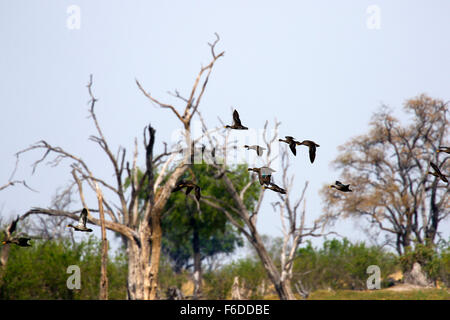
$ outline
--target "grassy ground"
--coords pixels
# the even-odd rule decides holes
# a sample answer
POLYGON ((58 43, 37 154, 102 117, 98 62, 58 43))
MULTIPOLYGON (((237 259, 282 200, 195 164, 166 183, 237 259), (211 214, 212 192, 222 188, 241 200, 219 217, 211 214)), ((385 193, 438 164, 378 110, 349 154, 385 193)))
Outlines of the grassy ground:
MULTIPOLYGON (((391 289, 369 290, 318 290, 311 293, 308 300, 450 300, 450 289, 443 288, 439 289, 434 288, 430 289, 397 290, 390 288, 391 289)), ((271 300, 278 300, 278 296, 274 295, 264 297, 264 299, 271 300)), ((303 299, 298 295, 296 295, 299 300, 303 299)))
POLYGON ((339 290, 335 291, 319 290, 312 293, 308 299, 311 300, 450 300, 450 292, 446 289, 425 289, 401 291, 395 291, 387 289, 382 289, 380 290, 367 290, 363 291, 349 290, 339 290))

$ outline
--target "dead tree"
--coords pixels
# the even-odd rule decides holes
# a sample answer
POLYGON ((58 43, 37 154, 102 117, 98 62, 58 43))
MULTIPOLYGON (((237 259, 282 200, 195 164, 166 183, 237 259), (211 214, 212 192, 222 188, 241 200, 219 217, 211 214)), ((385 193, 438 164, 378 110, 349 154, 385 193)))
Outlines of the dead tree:
MULTIPOLYGON (((231 147, 228 138, 228 132, 222 134, 222 146, 215 136, 211 135, 200 112, 198 115, 211 148, 215 150, 217 157, 209 164, 216 169, 216 177, 223 180, 227 190, 234 202, 234 207, 226 206, 211 197, 202 197, 202 201, 223 212, 234 226, 243 234, 255 249, 280 299, 285 300, 295 299, 290 282, 294 257, 298 246, 302 239, 307 236, 322 236, 316 232, 324 222, 319 218, 310 229, 304 227, 304 212, 298 227, 297 209, 303 198, 307 183, 301 196, 293 208, 289 201, 289 196, 280 195, 281 202, 277 206, 284 209, 288 208, 288 214, 291 218, 288 232, 286 228, 283 256, 283 268, 279 270, 264 244, 261 236, 256 227, 258 214, 263 200, 265 191, 261 188, 254 210, 250 211, 244 202, 245 195, 251 184, 257 182, 254 178, 239 191, 228 175, 227 158, 228 153, 236 146, 231 147), (240 221, 234 218, 234 214, 238 216, 240 221), (287 245, 290 240, 292 245, 287 245)), ((273 153, 274 143, 278 143, 278 128, 280 123, 275 120, 272 136, 268 134, 268 122, 265 123, 262 137, 266 151, 263 166, 270 167, 279 156, 273 153)), ((293 185, 288 183, 287 171, 289 166, 286 160, 287 154, 286 149, 284 153, 283 176, 284 187, 289 191, 293 185)), ((286 218, 282 212, 282 221, 286 218)))
MULTIPOLYGON (((144 174, 139 177, 137 165, 138 153, 138 144, 136 139, 131 164, 126 160, 126 149, 120 146, 115 156, 103 134, 94 109, 97 100, 92 93, 92 76, 87 87, 91 98, 90 105, 90 114, 97 131, 98 136, 91 136, 90 140, 98 144, 114 167, 115 184, 96 176, 84 160, 60 147, 52 145, 45 141, 40 141, 26 149, 18 152, 17 156, 23 153, 38 150, 44 151, 43 157, 33 164, 33 170, 51 154, 57 155, 49 164, 57 165, 64 160, 68 160, 72 162, 73 177, 81 182, 78 186, 86 183, 92 192, 96 192, 96 185, 114 195, 107 198, 105 192, 102 201, 106 215, 104 223, 105 228, 119 234, 127 247, 128 263, 127 292, 129 299, 157 299, 158 275, 162 236, 161 219, 165 206, 173 188, 178 180, 191 164, 187 152, 181 161, 174 162, 178 152, 165 149, 160 155, 154 155, 155 135, 156 131, 150 124, 144 130, 145 164, 144 174), (145 201, 140 201, 139 194, 146 193, 145 201), (125 188, 126 178, 130 181, 130 190, 125 188), (158 170, 158 177, 153 175, 158 170), (114 203, 113 196, 118 200, 114 203)), ((152 103, 161 108, 170 110, 182 124, 184 133, 184 142, 186 146, 191 146, 191 121, 198 109, 215 62, 224 55, 224 51, 216 55, 215 48, 219 40, 218 35, 216 41, 210 45, 212 56, 210 63, 201 69, 196 78, 188 99, 183 99, 184 111, 180 112, 172 105, 161 102, 154 97, 136 80, 137 87, 152 103)), ((63 216, 71 219, 78 220, 78 213, 82 210, 68 211, 55 210, 51 208, 33 208, 23 215, 21 219, 33 214, 43 214, 57 216, 63 216)), ((91 212, 95 212, 99 210, 89 208, 88 221, 101 227, 101 220, 92 216, 91 212)))
POLYGON ((100 285, 100 289, 99 300, 108 300, 108 280, 107 273, 108 251, 108 242, 107 240, 104 216, 103 200, 103 196, 101 191, 97 183, 95 185, 97 193, 99 211, 101 226, 102 249, 101 260, 101 270, 100 285))
POLYGON ((333 163, 340 172, 340 178, 355 187, 354 193, 342 195, 327 187, 323 188, 322 193, 325 203, 325 212, 333 219, 352 217, 358 217, 365 221, 377 234, 384 233, 392 239, 390 243, 401 256, 417 243, 433 247, 439 237, 439 225, 450 216, 449 186, 438 178, 429 174, 431 162, 436 163, 444 174, 448 174, 450 166, 448 154, 436 152, 441 147, 449 144, 448 134, 449 120, 448 103, 422 95, 415 98, 407 100, 404 106, 405 111, 412 115, 410 124, 405 125, 393 116, 392 110, 385 106, 373 115, 368 132, 351 139, 339 148, 340 153, 333 163))
MULTIPOLYGON (((2 285, 3 281, 3 277, 6 271, 8 261, 9 257, 10 244, 6 244, 1 246, 0 257, 0 286, 2 285)), ((12 235, 16 230, 19 219, 17 216, 17 218, 12 220, 5 229, 4 232, 4 236, 3 241, 5 241, 12 238, 12 235)))
MULTIPOLYGON (((274 210, 279 212, 283 236, 280 258, 281 265, 280 266, 281 274, 280 281, 286 283, 286 287, 291 288, 291 282, 293 275, 293 270, 294 262, 298 248, 305 238, 310 237, 320 237, 336 233, 334 232, 324 232, 325 220, 321 217, 313 222, 312 226, 309 227, 305 225, 306 205, 305 193, 307 189, 309 182, 305 182, 304 187, 299 197, 293 203, 291 200, 292 190, 294 183, 295 175, 289 172, 290 163, 289 160, 289 153, 287 147, 283 146, 281 153, 282 181, 282 186, 286 191, 285 195, 279 194, 279 201, 272 203, 274 210), (298 212, 302 202, 303 204, 301 212, 298 212)), ((296 284, 297 291, 299 291, 296 284)))
POLYGON ((21 184, 30 190, 35 192, 37 191, 28 186, 25 180, 14 180, 14 176, 16 172, 18 165, 19 160, 17 156, 15 166, 7 182, 4 184, 0 186, 0 191, 1 191, 11 186, 15 186, 17 184, 21 184))
MULTIPOLYGON (((263 240, 256 227, 258 214, 263 200, 265 191, 261 189, 254 209, 251 213, 244 202, 245 193, 251 185, 257 181, 254 178, 245 186, 239 191, 228 175, 227 162, 227 155, 232 149, 228 141, 228 132, 222 135, 222 145, 220 146, 217 138, 212 136, 209 132, 200 112, 198 114, 211 149, 216 150, 216 159, 209 164, 216 169, 216 177, 222 179, 228 192, 233 200, 235 206, 227 206, 212 197, 202 197, 201 201, 223 212, 234 226, 242 233, 255 249, 264 267, 271 282, 272 282, 279 297, 284 300, 296 299, 288 283, 282 279, 281 274, 272 258, 264 245, 263 240), (238 216, 240 221, 234 218, 234 214, 238 216)), ((273 135, 269 136, 267 130, 268 126, 268 122, 265 123, 263 135, 264 146, 266 149, 264 166, 270 167, 274 162, 278 155, 273 156, 272 150, 275 142, 277 144, 279 122, 275 121, 274 130, 273 135)))

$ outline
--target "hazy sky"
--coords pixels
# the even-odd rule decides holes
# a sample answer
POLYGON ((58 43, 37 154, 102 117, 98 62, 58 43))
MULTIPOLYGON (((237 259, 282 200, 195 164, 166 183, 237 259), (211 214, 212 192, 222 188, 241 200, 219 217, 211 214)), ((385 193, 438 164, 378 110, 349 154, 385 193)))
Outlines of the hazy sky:
MULTIPOLYGON (((94 76, 93 92, 99 100, 96 106, 97 115, 113 151, 120 145, 126 147, 131 156, 134 137, 141 139, 143 127, 150 123, 157 129, 157 149, 181 126, 168 111, 153 106, 136 87, 135 78, 160 101, 179 103, 166 92, 178 90, 187 96, 200 67, 210 61, 208 42, 214 41, 216 32, 222 37, 216 51, 225 50, 225 55, 215 66, 200 108, 210 127, 220 124, 217 117, 231 122, 231 106, 237 107, 245 125, 261 130, 265 121, 281 120, 280 136, 291 135, 301 140, 310 138, 320 144, 314 164, 309 163, 306 148, 300 147, 296 158, 291 157, 292 169, 296 178, 295 191, 299 193, 306 179, 310 183, 307 195, 307 214, 310 221, 321 213, 322 203, 317 190, 340 177, 328 164, 337 156, 337 147, 352 137, 366 132, 371 115, 383 103, 393 107, 399 115, 405 100, 423 93, 445 100, 450 100, 450 4, 448 0, 436 1, 147 1, 4 1, 0 1, 0 53, 1 155, 0 185, 7 182, 15 163, 14 153, 42 139, 82 157, 94 171, 109 181, 113 181, 109 160, 88 137, 96 131, 88 115, 88 94, 86 87, 90 73, 94 76), (75 18, 79 9, 79 27, 75 18)), ((32 176, 30 164, 43 154, 34 152, 23 157, 15 176, 40 192, 34 193, 19 185, 0 192, 1 215, 21 214, 33 206, 48 206, 57 188, 64 187, 71 178, 68 162, 56 169, 43 165, 32 176)), ((269 204, 278 197, 267 192, 257 225, 262 233, 280 236, 279 217, 269 204)), ((365 239, 353 222, 349 220, 337 225, 336 230, 353 240, 365 239)), ((90 206, 96 207, 95 198, 90 196, 90 206)))

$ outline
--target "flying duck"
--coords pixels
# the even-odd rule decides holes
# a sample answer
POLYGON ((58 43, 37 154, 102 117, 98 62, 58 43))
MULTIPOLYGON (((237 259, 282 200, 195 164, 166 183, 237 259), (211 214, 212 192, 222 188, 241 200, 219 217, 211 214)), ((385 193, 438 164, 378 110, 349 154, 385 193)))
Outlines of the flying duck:
POLYGON ((280 142, 284 142, 288 144, 293 154, 296 155, 296 145, 300 143, 299 142, 295 140, 292 136, 285 136, 285 139, 287 140, 279 139, 280 142))
POLYGON ((181 190, 182 188, 186 188, 185 194, 188 195, 194 188, 195 190, 195 196, 198 202, 200 200, 201 194, 201 188, 190 180, 183 180, 179 182, 178 182, 172 191, 173 192, 175 192, 181 190))
POLYGON ((8 243, 13 243, 17 245, 23 247, 27 247, 32 245, 27 242, 31 239, 30 238, 22 237, 12 237, 11 235, 15 232, 19 218, 18 216, 16 219, 12 221, 8 227, 5 232, 5 238, 2 242, 3 245, 10 244, 8 243))
POLYGON ((233 125, 231 126, 227 125, 223 128, 225 128, 240 130, 248 130, 248 128, 242 125, 239 116, 239 112, 238 114, 237 110, 234 110, 233 115, 233 125))
POLYGON ((271 183, 271 173, 276 171, 268 167, 261 167, 259 168, 248 168, 248 171, 252 171, 257 173, 260 184, 261 185, 267 184, 265 185, 267 185, 271 183))
POLYGON ((438 152, 444 152, 450 154, 450 147, 448 147, 440 146, 437 151, 438 152))
POLYGON ((273 183, 268 184, 270 185, 265 185, 264 184, 263 189, 269 189, 282 194, 286 194, 286 190, 280 187, 273 183))
POLYGON ((262 156, 263 154, 263 150, 267 149, 258 145, 254 145, 248 146, 249 145, 244 145, 244 147, 248 150, 252 149, 255 150, 258 156, 262 156))
POLYGON ((86 208, 83 208, 83 209, 80 215, 79 221, 77 225, 68 224, 67 227, 70 227, 76 230, 76 231, 87 232, 92 232, 93 230, 89 228, 86 227, 87 219, 88 212, 86 208))
POLYGON ((295 144, 300 145, 304 145, 308 147, 309 147, 309 155, 311 163, 313 163, 315 159, 316 155, 316 147, 319 147, 319 145, 314 142, 310 140, 303 140, 302 142, 298 142, 295 144))
POLYGON ((429 170, 428 174, 430 174, 441 179, 443 181, 447 183, 448 183, 448 180, 445 175, 442 174, 437 165, 432 162, 430 162, 431 167, 436 171, 434 172, 430 172, 429 170))
POLYGON ((3 245, 11 243, 13 243, 19 246, 24 247, 28 247, 32 245, 27 242, 31 239, 29 238, 24 237, 20 237, 18 238, 14 238, 3 241, 2 242, 3 245))
POLYGON ((340 182, 341 181, 337 181, 336 180, 335 185, 330 185, 329 188, 334 188, 340 191, 345 192, 351 192, 353 191, 349 188, 350 184, 345 185, 340 182))

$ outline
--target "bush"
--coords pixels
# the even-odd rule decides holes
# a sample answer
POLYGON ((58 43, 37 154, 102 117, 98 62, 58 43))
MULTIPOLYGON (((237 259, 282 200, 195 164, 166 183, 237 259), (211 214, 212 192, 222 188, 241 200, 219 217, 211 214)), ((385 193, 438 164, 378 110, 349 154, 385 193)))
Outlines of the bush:
MULTIPOLYGON (((62 240, 42 241, 32 240, 32 247, 23 248, 14 245, 10 247, 8 263, 1 282, 0 299, 98 299, 100 278, 101 252, 101 244, 92 235, 88 240, 74 244, 68 240, 62 240), (69 276, 66 269, 71 265, 79 265, 81 273, 81 289, 68 290, 66 282, 69 276)), ((126 299, 126 279, 127 271, 125 255, 119 254, 109 261, 107 268, 109 284, 109 299, 126 299)))
POLYGON ((210 299, 231 299, 231 290, 235 277, 238 276, 240 288, 244 289, 244 295, 246 299, 261 299, 262 297, 257 289, 266 278, 266 272, 260 261, 250 258, 244 258, 225 266, 218 270, 212 271, 204 274, 204 279, 205 283, 204 290, 205 295, 210 299))
POLYGON ((403 271, 410 271, 415 261, 421 265, 422 269, 428 278, 436 283, 438 281, 442 281, 448 288, 450 285, 450 241, 441 240, 440 245, 415 244, 414 249, 411 249, 400 258, 401 266, 403 271))
POLYGON ((300 280, 302 281, 303 285, 313 290, 330 288, 335 289, 366 289, 366 281, 370 275, 366 273, 368 265, 376 265, 380 267, 382 280, 388 275, 395 271, 397 264, 396 256, 376 246, 368 247, 363 243, 351 244, 346 238, 341 241, 335 239, 324 241, 322 249, 314 249, 309 241, 305 248, 300 248, 294 263, 294 269, 293 284, 300 280))

